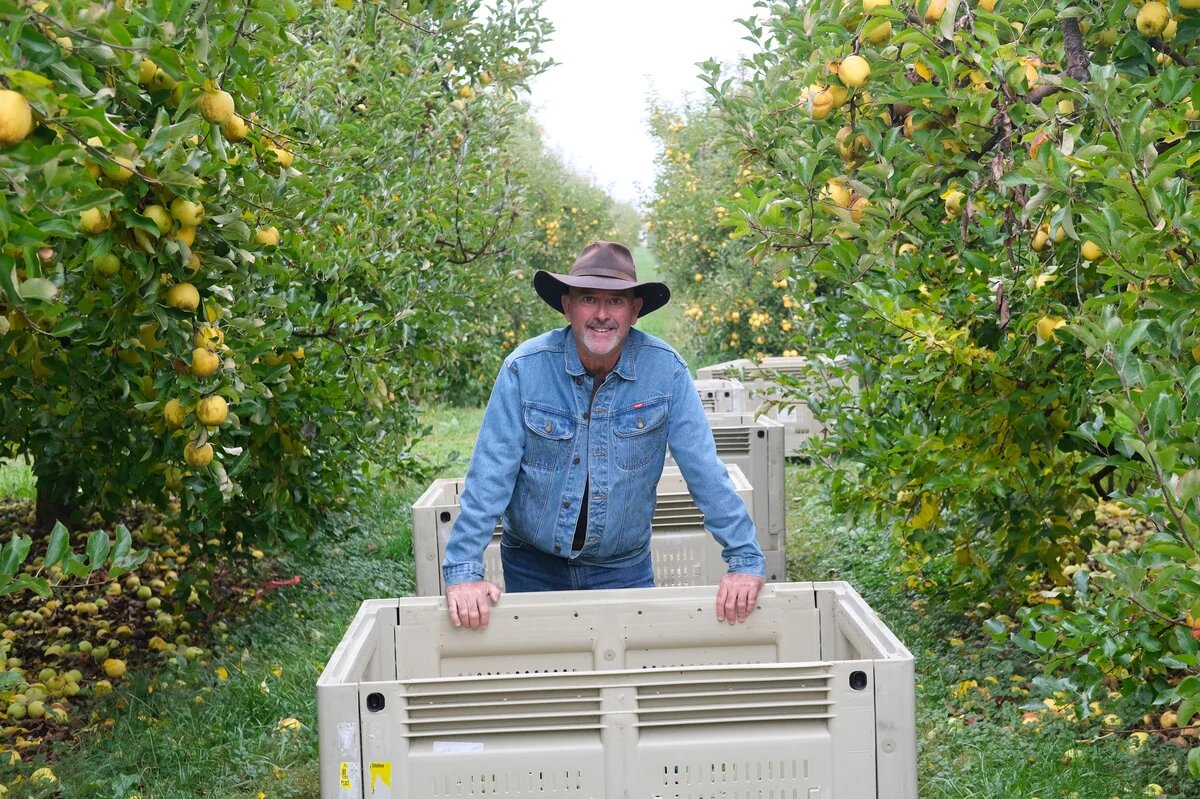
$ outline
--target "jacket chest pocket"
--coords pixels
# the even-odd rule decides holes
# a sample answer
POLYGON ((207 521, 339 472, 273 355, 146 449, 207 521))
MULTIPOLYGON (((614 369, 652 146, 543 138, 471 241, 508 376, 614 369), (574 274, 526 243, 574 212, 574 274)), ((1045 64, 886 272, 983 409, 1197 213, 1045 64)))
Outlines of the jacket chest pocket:
POLYGON ((613 437, 617 467, 627 471, 639 469, 655 459, 665 457, 667 427, 668 403, 664 399, 613 416, 613 437))
POLYGON ((526 429, 526 448, 522 462, 531 467, 546 470, 555 470, 563 466, 572 450, 576 424, 572 416, 537 407, 527 406, 524 410, 524 422, 526 429))

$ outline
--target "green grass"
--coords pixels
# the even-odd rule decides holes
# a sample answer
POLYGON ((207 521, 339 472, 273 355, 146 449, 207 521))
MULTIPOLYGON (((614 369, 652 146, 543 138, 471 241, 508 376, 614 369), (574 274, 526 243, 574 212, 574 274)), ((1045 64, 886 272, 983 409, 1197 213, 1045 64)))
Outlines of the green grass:
POLYGON ((422 416, 424 424, 430 428, 430 433, 414 447, 414 454, 424 457, 439 466, 438 477, 454 477, 465 476, 468 463, 483 416, 483 409, 441 407, 430 410, 422 416))
MULTIPOLYGON (((63 782, 62 796, 97 799, 138 793, 156 799, 246 799, 262 792, 271 799, 319 796, 314 685, 362 599, 407 595, 413 590, 411 553, 395 543, 410 536, 410 505, 422 487, 402 489, 384 488, 354 520, 333 520, 319 557, 291 557, 281 563, 281 576, 301 575, 301 586, 273 591, 264 606, 245 622, 235 622, 213 658, 204 663, 170 667, 149 686, 145 678, 129 681, 103 706, 81 740, 61 749, 55 768, 63 782), (297 718, 304 726, 294 732, 278 731, 280 719, 297 718), (218 678, 218 667, 228 670, 229 679, 218 678)), ((1172 797, 1199 795, 1174 749, 1152 745, 1132 755, 1119 740, 1092 741, 1090 728, 1050 721, 1034 729, 1021 723, 1023 701, 998 688, 989 701, 976 689, 955 695, 963 681, 1010 683, 1015 674, 1026 684, 1037 672, 1018 652, 986 650, 975 623, 895 589, 888 536, 868 527, 852 526, 831 515, 819 485, 818 466, 788 464, 790 578, 848 580, 917 657, 917 716, 921 799, 1031 799, 1138 799, 1150 782, 1161 784, 1172 797), (1079 753, 1064 764, 1069 749, 1079 753)), ((456 450, 463 456, 445 469, 444 474, 462 474, 483 411, 440 409, 425 416, 434 433, 420 447, 421 453, 440 461, 456 450)))
POLYGON ((33 500, 36 495, 36 486, 30 462, 22 458, 16 459, 0 459, 0 498, 19 498, 33 500))
POLYGON ((172 665, 150 682, 144 676, 125 683, 111 701, 99 707, 98 723, 91 725, 79 742, 61 750, 54 768, 63 784, 62 795, 80 799, 123 798, 135 793, 156 799, 243 799, 263 793, 269 798, 318 797, 317 719, 315 713, 315 682, 363 599, 411 595, 414 586, 411 555, 399 560, 385 555, 399 529, 409 533, 409 491, 383 491, 349 526, 346 519, 331 523, 331 530, 351 530, 329 535, 319 557, 287 557, 280 565, 283 576, 301 575, 300 587, 275 589, 246 622, 232 622, 214 657, 201 664, 172 665), (303 726, 294 731, 281 731, 280 720, 296 718, 303 726), (228 679, 218 677, 218 668, 227 670, 228 679))
MULTIPOLYGON (((670 341, 680 318, 680 307, 674 302, 670 303, 637 322, 637 327, 645 332, 670 341)), ((658 281, 663 279, 656 259, 649 249, 643 246, 638 246, 633 250, 639 280, 644 281, 650 280, 658 281)))

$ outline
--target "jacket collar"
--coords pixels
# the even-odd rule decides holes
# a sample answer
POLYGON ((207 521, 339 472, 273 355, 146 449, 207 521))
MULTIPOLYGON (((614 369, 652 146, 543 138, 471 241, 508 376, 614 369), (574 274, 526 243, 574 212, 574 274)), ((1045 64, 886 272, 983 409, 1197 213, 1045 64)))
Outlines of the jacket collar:
MULTIPOLYGON (((626 380, 632 381, 636 380, 636 364, 633 352, 640 343, 637 338, 643 334, 635 327, 630 329, 629 335, 623 343, 620 357, 612 371, 626 380)), ((562 330, 564 338, 563 346, 565 371, 572 376, 581 376, 587 373, 579 356, 576 342, 571 326, 567 325, 562 330)))

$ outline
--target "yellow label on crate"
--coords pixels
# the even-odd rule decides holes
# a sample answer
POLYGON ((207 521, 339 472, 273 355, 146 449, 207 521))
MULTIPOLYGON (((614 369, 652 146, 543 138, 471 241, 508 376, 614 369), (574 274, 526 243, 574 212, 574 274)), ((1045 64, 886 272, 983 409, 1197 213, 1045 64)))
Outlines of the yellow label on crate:
POLYGON ((376 792, 376 788, 377 780, 382 782, 385 786, 391 787, 391 778, 392 764, 389 762, 371 762, 369 766, 369 770, 371 782, 371 789, 373 793, 376 792))
POLYGON ((350 775, 350 764, 346 762, 342 762, 340 766, 340 787, 343 789, 351 789, 353 786, 350 775))

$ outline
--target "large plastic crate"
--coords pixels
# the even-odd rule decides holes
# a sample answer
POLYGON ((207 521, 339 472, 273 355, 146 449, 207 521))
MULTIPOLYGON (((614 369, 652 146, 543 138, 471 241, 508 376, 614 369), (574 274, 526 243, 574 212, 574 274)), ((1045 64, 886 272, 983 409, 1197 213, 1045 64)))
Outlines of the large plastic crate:
MULTIPOLYGON (((779 421, 765 417, 757 417, 752 413, 706 413, 712 431, 718 456, 724 463, 737 465, 747 477, 753 489, 752 515, 758 530, 768 534, 764 550, 783 550, 785 545, 786 525, 785 486, 785 426, 779 421)), ((668 454, 667 465, 674 466, 674 460, 668 454)))
MULTIPOLYGON (((742 382, 747 391, 746 410, 755 413, 764 405, 780 398, 779 386, 775 379, 782 374, 801 380, 810 380, 812 393, 820 393, 821 387, 813 376, 819 368, 808 359, 800 356, 771 356, 758 363, 747 359, 736 359, 697 369, 698 380, 736 379, 742 382)), ((800 454, 806 441, 813 437, 823 436, 827 431, 823 423, 816 419, 808 405, 802 401, 795 401, 792 405, 785 407, 772 406, 764 415, 785 424, 785 451, 788 456, 800 454)), ((850 374, 847 383, 852 393, 858 391, 858 378, 850 374)), ((829 365, 846 366, 846 358, 832 359, 821 358, 829 365)), ((835 383, 841 379, 833 378, 835 383)))
POLYGON ((457 798, 544 799, 917 799, 913 657, 848 584, 840 583, 777 583, 763 587, 756 611, 739 626, 717 623, 711 586, 505 595, 493 610, 487 630, 452 628, 443 600, 431 597, 365 601, 317 682, 321 799, 440 799, 457 798))
MULTIPOLYGON (((693 500, 677 467, 665 467, 657 489, 657 504, 652 518, 651 554, 656 586, 716 585, 727 572, 720 546, 703 524, 703 515, 693 500)), ((416 594, 421 595, 441 595, 445 589, 441 568, 450 531, 460 512, 460 498, 466 478, 442 478, 434 481, 412 507, 416 594)), ((499 545, 502 529, 498 523, 484 556, 485 576, 503 588, 503 578, 499 545)), ((749 510, 753 508, 752 486, 738 465, 727 465, 731 483, 749 510)), ((785 557, 781 547, 767 553, 767 577, 773 580, 786 580, 785 557)), ((759 532, 760 545, 770 542, 769 533, 759 532)))
POLYGON ((742 383, 734 379, 704 379, 695 381, 695 385, 701 400, 702 405, 706 412, 743 412, 748 410, 748 390, 742 383))

